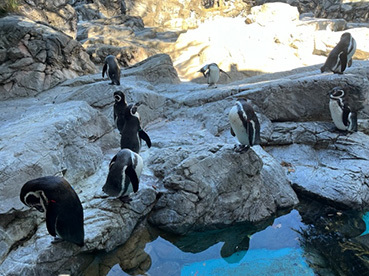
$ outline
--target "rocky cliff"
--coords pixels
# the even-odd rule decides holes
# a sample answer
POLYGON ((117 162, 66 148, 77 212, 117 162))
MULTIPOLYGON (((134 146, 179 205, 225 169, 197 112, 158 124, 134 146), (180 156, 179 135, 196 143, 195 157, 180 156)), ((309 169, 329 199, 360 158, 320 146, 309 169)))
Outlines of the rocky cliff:
MULTIPOLYGON (((202 46, 208 58, 224 52, 211 49, 213 45, 223 45, 223 39, 216 40, 216 32, 207 36, 213 43, 201 42, 201 28, 184 33, 177 40, 178 32, 160 32, 144 27, 140 18, 123 16, 106 19, 96 18, 96 22, 84 23, 79 34, 80 43, 56 29, 18 16, 0 18, 0 25, 16 31, 2 33, 0 51, 3 62, 0 68, 1 86, 0 165, 0 229, 0 273, 7 275, 38 275, 81 272, 93 261, 97 252, 109 251, 126 242, 137 225, 146 218, 153 225, 176 234, 224 227, 242 222, 259 223, 281 210, 298 204, 298 194, 309 195, 325 203, 346 208, 362 208, 368 206, 369 191, 367 181, 369 172, 367 148, 369 62, 356 59, 368 59, 366 28, 349 29, 358 42, 358 50, 352 67, 347 69, 343 75, 321 74, 319 61, 325 61, 325 56, 335 44, 341 33, 349 28, 345 20, 323 20, 300 17, 296 9, 288 6, 292 28, 283 33, 270 27, 274 22, 256 11, 246 18, 213 20, 205 24, 214 28, 212 24, 238 22, 235 29, 244 32, 254 30, 246 42, 226 53, 237 53, 235 59, 224 55, 223 68, 228 71, 225 64, 242 63, 240 56, 244 55, 248 66, 258 73, 249 78, 235 73, 230 80, 221 80, 218 87, 210 88, 200 80, 183 83, 180 79, 188 71, 190 77, 205 60, 197 56, 202 46), (145 166, 138 193, 132 196, 133 200, 129 205, 103 195, 101 189, 106 178, 110 159, 119 149, 119 134, 114 126, 112 111, 114 93, 117 89, 126 93, 128 103, 143 102, 139 109, 143 126, 153 142, 151 149, 143 147, 142 155, 145 166), (47 234, 44 216, 22 205, 19 199, 19 190, 25 182, 36 177, 55 174, 63 175, 74 187, 81 199, 84 209, 86 244, 82 248, 66 243, 50 244, 52 237, 47 234), (146 56, 153 55, 121 71, 121 86, 113 86, 97 72, 81 43, 92 46, 86 50, 99 62, 112 48, 104 48, 103 44, 93 47, 93 36, 100 44, 104 33, 113 32, 112 22, 134 37, 147 39, 141 49, 155 49, 146 56), (262 144, 254 147, 244 154, 236 153, 232 148, 237 142, 229 132, 228 112, 238 98, 245 96, 251 100, 260 120, 262 144), (359 132, 351 134, 336 131, 329 114, 327 93, 335 86, 348 86, 357 106, 361 110, 359 114, 359 132), (241 49, 252 44, 255 50, 267 44, 271 52, 265 50, 252 60, 253 50, 244 54, 241 49), (297 61, 285 67, 273 69, 273 59, 282 64, 284 59, 297 61), (168 50, 175 58, 165 54, 151 55, 169 43, 168 50), (306 29, 315 35, 314 41, 303 39, 306 29), (306 57, 296 60, 296 49, 306 57), (190 42, 191 34, 199 39, 199 43, 190 42), (256 70, 261 59, 267 66, 256 70), (258 31, 267 35, 256 39, 258 31), (325 47, 318 48, 318 41, 325 47), (281 50, 285 55, 277 55, 281 50)), ((139 61, 122 54, 123 44, 116 48, 127 63, 139 61)), ((102 6, 94 2, 88 9, 102 6)))

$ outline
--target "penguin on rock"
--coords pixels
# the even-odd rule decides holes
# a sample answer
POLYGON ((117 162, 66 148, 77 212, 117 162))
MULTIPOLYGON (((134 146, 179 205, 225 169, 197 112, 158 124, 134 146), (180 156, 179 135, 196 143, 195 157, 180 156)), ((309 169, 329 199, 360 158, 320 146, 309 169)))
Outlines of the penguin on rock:
POLYGON ((231 109, 229 113, 229 119, 231 127, 231 135, 237 138, 241 145, 235 147, 236 152, 245 152, 251 147, 255 145, 260 144, 260 124, 257 116, 253 108, 250 103, 246 99, 242 98, 242 99, 237 100, 235 105, 231 109))
POLYGON ((113 157, 109 165, 109 171, 106 182, 102 189, 105 193, 111 196, 118 198, 122 201, 126 203, 130 202, 129 193, 133 192, 136 193, 139 188, 139 178, 141 174, 143 167, 143 161, 141 157, 136 153, 128 149, 122 149, 113 157))
POLYGON ((330 91, 329 95, 330 99, 329 103, 329 107, 332 119, 337 129, 344 131, 353 132, 357 132, 357 113, 353 110, 351 104, 349 102, 348 96, 343 88, 339 87, 335 87, 330 91))
POLYGON ((50 235, 55 237, 53 243, 65 240, 66 241, 82 246, 84 245, 84 226, 83 209, 80 200, 78 196, 72 187, 64 178, 53 176, 47 176, 28 181, 24 184, 20 193, 20 200, 26 205, 30 207, 34 207, 41 212, 46 213, 46 223, 47 229, 50 235))
POLYGON ((219 66, 215 63, 209 63, 211 64, 207 64, 198 71, 199 72, 201 72, 207 80, 208 85, 209 83, 209 87, 210 87, 214 85, 215 86, 218 81, 220 77, 220 72, 224 73, 225 74, 230 78, 230 77, 226 72, 219 68, 219 66))
POLYGON ((128 106, 125 98, 125 94, 121 91, 118 91, 114 92, 114 98, 115 102, 114 104, 113 111, 114 121, 116 126, 120 133, 121 133, 124 127, 125 120, 124 117, 125 111, 128 106))
POLYGON ((121 149, 127 148, 131 150, 136 153, 139 153, 141 148, 142 142, 141 140, 144 140, 149 148, 151 147, 151 140, 147 133, 141 128, 141 125, 139 113, 138 114, 137 109, 140 103, 135 103, 137 104, 130 105, 125 109, 124 116, 124 122, 125 120, 124 126, 121 132, 121 142, 120 140, 121 149))
POLYGON ((120 85, 120 76, 121 72, 119 64, 115 56, 111 55, 109 55, 105 58, 104 62, 102 74, 103 79, 106 72, 111 81, 110 85, 120 85))
POLYGON ((344 70, 348 67, 351 67, 352 63, 352 58, 356 50, 356 41, 348 31, 342 34, 339 42, 332 50, 329 54, 325 63, 321 68, 321 72, 331 72, 339 74, 343 74, 344 70))

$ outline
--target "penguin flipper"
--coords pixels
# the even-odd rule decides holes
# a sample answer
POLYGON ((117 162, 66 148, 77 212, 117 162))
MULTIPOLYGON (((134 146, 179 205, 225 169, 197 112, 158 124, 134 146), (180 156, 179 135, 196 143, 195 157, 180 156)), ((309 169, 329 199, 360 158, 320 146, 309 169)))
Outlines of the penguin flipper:
POLYGON ((222 69, 218 69, 221 70, 219 71, 225 74, 229 79, 231 79, 230 75, 229 75, 224 71, 222 69))
POLYGON ((133 189, 133 192, 137 193, 139 186, 139 180, 137 176, 136 172, 133 167, 131 164, 129 167, 128 165, 125 171, 126 176, 128 176, 132 185, 133 189))
POLYGON ((248 136, 249 140, 249 145, 252 146, 254 145, 254 130, 253 126, 251 122, 247 122, 247 131, 249 138, 248 136))
POLYGON ((144 130, 140 129, 139 132, 139 137, 144 140, 149 148, 151 147, 151 140, 148 135, 144 130))
POLYGON ((349 121, 350 111, 349 107, 348 109, 347 106, 344 106, 343 110, 342 119, 344 125, 347 126, 349 125, 349 121))
POLYGON ((79 212, 74 212, 70 211, 72 212, 64 213, 60 214, 57 218, 56 223, 56 227, 58 234, 63 240, 74 243, 80 246, 84 246, 84 239, 83 218, 83 214, 81 219, 80 217, 79 219, 79 212))
POLYGON ((346 68, 347 64, 347 54, 344 52, 342 52, 339 56, 340 61, 341 65, 341 73, 343 73, 346 68))
POLYGON ((233 130, 231 126, 230 131, 231 134, 234 138, 235 134, 233 130))
POLYGON ((107 70, 107 64, 105 63, 103 67, 102 76, 104 79, 104 76, 107 70))
POLYGON ((55 237, 56 235, 56 230, 55 230, 57 215, 57 208, 55 208, 54 204, 50 205, 49 205, 46 212, 46 224, 49 234, 55 237))

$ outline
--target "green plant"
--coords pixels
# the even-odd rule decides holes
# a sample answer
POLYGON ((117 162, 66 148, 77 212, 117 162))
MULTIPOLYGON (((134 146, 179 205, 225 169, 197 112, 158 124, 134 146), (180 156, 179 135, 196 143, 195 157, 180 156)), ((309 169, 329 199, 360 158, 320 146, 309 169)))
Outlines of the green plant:
POLYGON ((4 16, 9 13, 13 13, 17 11, 19 7, 18 0, 4 0, 0 2, 0 16, 4 16))

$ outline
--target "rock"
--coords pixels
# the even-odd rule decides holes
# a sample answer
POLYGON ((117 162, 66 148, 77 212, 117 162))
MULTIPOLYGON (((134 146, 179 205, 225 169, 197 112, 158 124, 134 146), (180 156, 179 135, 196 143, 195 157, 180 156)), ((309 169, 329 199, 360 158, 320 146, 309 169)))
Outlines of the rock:
POLYGON ((247 17, 246 21, 248 24, 252 23, 256 23, 265 26, 269 24, 277 24, 281 26, 290 24, 299 20, 299 13, 297 8, 285 3, 267 3, 260 6, 255 6, 251 8, 251 14, 247 17))
POLYGON ((288 172, 288 177, 293 184, 296 190, 302 193, 307 193, 324 201, 327 203, 346 208, 360 208, 367 205, 369 197, 369 191, 366 180, 369 169, 369 163, 366 156, 368 154, 366 145, 369 141, 369 136, 359 132, 346 135, 333 131, 335 126, 331 123, 322 124, 316 123, 296 123, 282 124, 278 123, 275 127, 273 137, 271 137, 272 143, 278 145, 266 148, 268 152, 277 159, 284 163, 288 172), (284 141, 285 146, 281 145, 276 137, 284 141))
POLYGON ((110 1, 103 0, 99 1, 100 0, 94 0, 93 2, 89 1, 71 1, 78 15, 79 21, 84 21, 98 19, 103 18, 107 18, 119 15, 123 13, 121 9, 122 5, 121 1, 116 0, 110 1))
POLYGON ((0 209, 0 214, 4 214, 14 210, 22 210, 25 206, 19 201, 19 195, 22 185, 29 180, 46 175, 53 175, 63 172, 70 183, 74 183, 79 179, 89 176, 95 172, 103 155, 101 148, 105 143, 110 142, 109 134, 112 129, 107 120, 102 114, 92 108, 84 102, 71 102, 60 104, 52 104, 40 105, 33 103, 22 110, 17 110, 17 103, 2 103, 2 110, 13 113, 10 117, 1 127, 1 161, 0 169, 2 173, 0 177, 2 191, 7 191, 1 194, 0 199, 2 203, 0 209))
POLYGON ((82 22, 78 24, 79 28, 77 39, 81 42, 90 56, 92 61, 99 64, 103 63, 106 56, 110 54, 116 56, 118 60, 123 67, 127 67, 139 62, 156 53, 156 51, 142 43, 134 42, 138 40, 135 33, 144 29, 144 25, 141 18, 134 16, 121 15, 106 19, 102 19, 86 22, 82 22))
MULTIPOLYGON (((172 148, 177 153, 174 157, 170 151, 155 151, 155 158, 152 162, 154 166, 154 173, 165 176, 163 180, 165 188, 169 190, 161 196, 149 219, 152 224, 167 231, 179 234, 184 234, 190 231, 196 231, 233 224, 241 221, 259 222, 274 213, 278 208, 292 206, 298 202, 298 200, 285 177, 282 168, 274 163, 269 163, 273 157, 267 157, 267 166, 263 169, 263 162, 260 156, 251 148, 246 154, 238 154, 234 152, 233 147, 220 145, 218 149, 214 148, 196 148, 196 146, 185 146, 172 148), (273 174, 283 178, 269 182, 273 174), (173 167, 167 164, 179 164, 173 167), (278 190, 278 194, 272 193, 278 190)), ((269 155, 258 148, 264 156, 269 155)))
POLYGON ((95 72, 95 67, 84 50, 79 43, 68 36, 51 28, 41 24, 36 23, 20 16, 9 16, 0 19, 0 45, 3 45, 4 53, 0 62, 0 99, 2 100, 17 97, 33 96, 45 90, 49 89, 66 80, 80 75, 95 72))
POLYGON ((367 60, 369 57, 369 39, 368 28, 355 28, 339 32, 321 31, 316 32, 314 40, 315 40, 315 45, 314 54, 316 54, 328 56, 331 50, 336 46, 340 39, 341 35, 345 32, 350 32, 356 41, 357 45, 356 51, 353 57, 353 59, 363 60, 367 60))
POLYGON ((41 22, 47 25, 50 25, 55 28, 76 39, 77 27, 77 17, 76 12, 70 4, 68 0, 51 1, 37 0, 28 1, 26 0, 22 0, 17 3, 19 6, 18 12, 24 16, 32 20, 37 22, 41 22))
POLYGON ((168 55, 164 54, 159 54, 150 57, 126 69, 121 72, 122 76, 135 76, 141 79, 154 84, 160 84, 165 83, 172 84, 176 84, 180 83, 176 70, 173 66, 172 60, 168 55))

